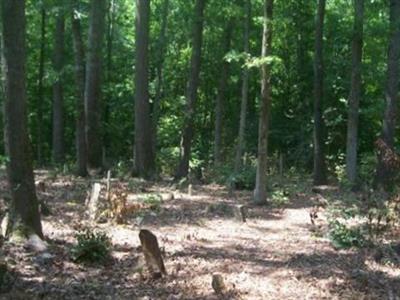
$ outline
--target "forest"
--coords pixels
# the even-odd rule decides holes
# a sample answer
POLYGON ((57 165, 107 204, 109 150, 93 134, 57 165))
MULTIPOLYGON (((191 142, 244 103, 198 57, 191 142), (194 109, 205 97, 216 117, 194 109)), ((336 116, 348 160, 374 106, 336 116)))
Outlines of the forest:
POLYGON ((0 156, 0 299, 311 299, 400 299, 400 156, 398 114, 400 79, 400 0, 0 0, 1 75, 0 156))

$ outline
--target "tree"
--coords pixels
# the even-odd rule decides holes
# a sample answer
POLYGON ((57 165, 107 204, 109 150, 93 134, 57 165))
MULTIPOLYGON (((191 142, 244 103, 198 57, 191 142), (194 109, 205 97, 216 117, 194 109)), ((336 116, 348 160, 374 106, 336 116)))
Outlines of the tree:
POLYGON ((314 168, 313 172, 314 180, 313 179, 315 185, 320 185, 328 183, 327 182, 324 147, 324 123, 322 113, 323 89, 323 78, 324 74, 323 61, 323 29, 325 12, 326 0, 318 0, 318 5, 315 29, 316 38, 315 39, 314 68, 314 136, 313 140, 314 152, 314 168))
MULTIPOLYGON (((394 148, 394 143, 396 124, 399 86, 399 70, 400 48, 400 0, 390 0, 390 27, 389 44, 387 60, 387 69, 385 95, 385 109, 383 121, 382 133, 381 135, 382 139, 392 151, 394 148)), ((380 153, 378 155, 378 162, 375 181, 375 185, 386 185, 390 184, 394 172, 385 164, 384 159, 380 153)))
POLYGON ((231 36, 233 25, 232 19, 227 24, 225 29, 222 48, 224 49, 222 60, 221 72, 221 76, 219 81, 218 92, 215 104, 215 118, 214 141, 214 163, 217 167, 221 162, 222 130, 222 125, 224 100, 226 92, 229 74, 229 63, 224 60, 224 56, 230 51, 231 43, 231 36))
POLYGON ((7 169, 8 178, 12 201, 11 210, 11 233, 20 232, 37 234, 41 239, 43 236, 41 222, 36 195, 29 138, 27 124, 27 115, 26 76, 25 72, 26 68, 26 32, 25 1, 1 0, 3 52, 4 86, 5 98, 4 109, 5 137, 6 155, 8 156, 7 169))
POLYGON ((152 138, 151 130, 152 130, 150 114, 148 72, 149 62, 148 55, 150 7, 150 1, 146 0, 137 0, 136 3, 137 10, 136 19, 136 65, 135 88, 135 153, 134 157, 135 161, 135 172, 137 175, 145 178, 149 178, 153 175, 155 168, 155 159, 153 151, 152 138))
POLYGON ((160 116, 160 104, 162 96, 163 90, 163 73, 164 59, 167 39, 166 34, 169 9, 169 0, 164 0, 163 2, 161 16, 161 27, 160 34, 158 40, 156 62, 156 89, 153 106, 152 122, 153 146, 153 152, 156 153, 157 139, 158 124, 160 116))
MULTIPOLYGON (((234 173, 237 174, 241 168, 242 158, 244 146, 245 137, 246 119, 248 98, 249 80, 249 72, 247 67, 243 67, 242 74, 242 82, 241 99, 240 122, 239 127, 238 140, 236 148, 236 152, 234 166, 234 173)), ((244 34, 243 38, 244 46, 244 53, 249 55, 249 36, 251 21, 251 0, 246 0, 245 5, 246 17, 244 23, 244 34)))
POLYGON ((189 171, 189 162, 191 154, 192 141, 194 134, 194 121, 197 96, 197 91, 199 83, 199 78, 201 62, 201 55, 203 35, 203 24, 205 4, 206 0, 196 0, 195 9, 195 15, 193 24, 192 43, 191 65, 189 78, 187 86, 186 97, 186 110, 184 118, 184 123, 182 132, 181 147, 181 156, 179 164, 175 174, 176 179, 187 176, 189 171))
MULTIPOLYGON (((257 204, 263 204, 266 200, 266 188, 268 144, 269 118, 271 103, 271 72, 269 63, 263 62, 261 69, 261 96, 259 124, 257 167, 256 178, 256 186, 254 192, 254 202, 257 204)), ((261 57, 265 59, 271 55, 272 49, 272 31, 273 9, 273 0, 264 0, 264 17, 263 28, 262 51, 261 57)))
POLYGON ((107 17, 107 22, 106 45, 106 54, 107 52, 106 61, 106 68, 105 75, 106 81, 108 85, 106 96, 107 100, 105 103, 104 120, 104 130, 103 134, 104 138, 103 149, 103 163, 106 161, 110 144, 110 132, 109 128, 110 122, 111 107, 110 103, 113 96, 112 89, 112 83, 113 52, 113 48, 115 28, 116 9, 116 5, 115 0, 108 0, 107 17))
POLYGON ((57 13, 55 31, 53 64, 56 75, 56 80, 53 85, 53 115, 52 138, 53 160, 56 163, 62 163, 64 160, 65 151, 64 146, 64 111, 63 104, 64 106, 63 93, 63 82, 62 84, 64 61, 64 24, 65 22, 63 9, 61 5, 57 7, 58 11, 57 13))
POLYGON ((77 175, 82 176, 87 176, 87 150, 85 132, 85 112, 84 108, 85 104, 85 77, 84 46, 83 44, 80 20, 76 12, 77 6, 75 1, 72 10, 71 21, 75 67, 74 71, 75 75, 76 101, 76 145, 77 167, 77 175))
POLYGON ((88 165, 88 169, 98 172, 102 169, 102 145, 100 127, 101 127, 100 120, 101 85, 102 69, 102 50, 104 34, 106 4, 106 0, 91 0, 90 5, 90 20, 88 40, 87 58, 86 63, 85 97, 85 110, 86 134, 88 165))
POLYGON ((364 6, 364 0, 354 0, 354 23, 352 45, 352 64, 351 87, 349 98, 349 102, 347 135, 346 156, 346 170, 348 179, 353 186, 356 182, 357 176, 357 155, 358 133, 359 111, 359 105, 361 97, 362 82, 361 77, 362 60, 363 40, 363 28, 364 6))
POLYGON ((37 128, 36 132, 37 136, 36 135, 37 141, 37 151, 36 149, 38 165, 42 165, 44 160, 43 153, 43 135, 42 131, 43 123, 43 113, 44 91, 43 81, 44 75, 45 54, 46 32, 46 11, 43 3, 42 5, 41 12, 41 30, 40 47, 39 64, 38 75, 37 98, 37 122, 36 126, 37 128))

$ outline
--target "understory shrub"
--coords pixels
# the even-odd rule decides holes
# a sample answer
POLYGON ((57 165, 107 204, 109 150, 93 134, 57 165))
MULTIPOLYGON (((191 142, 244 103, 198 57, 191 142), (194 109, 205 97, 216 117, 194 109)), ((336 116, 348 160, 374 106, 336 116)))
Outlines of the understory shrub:
POLYGON ((77 244, 72 247, 71 252, 72 259, 77 262, 86 263, 103 263, 109 259, 111 247, 111 240, 105 233, 93 231, 93 230, 88 228, 78 233, 74 236, 77 240, 77 244))
POLYGON ((272 191, 270 201, 273 207, 281 207, 288 204, 290 201, 289 195, 288 191, 287 191, 283 189, 276 189, 272 191))
POLYGON ((235 175, 231 175, 228 180, 229 180, 229 184, 233 184, 236 190, 252 190, 255 188, 256 174, 256 167, 252 164, 245 164, 239 173, 235 175))
POLYGON ((162 202, 162 197, 158 194, 148 194, 142 198, 143 203, 147 205, 150 209, 157 212, 160 211, 162 202))
POLYGON ((362 155, 360 160, 359 175, 360 182, 364 183, 368 186, 370 186, 373 181, 376 169, 377 163, 377 158, 375 153, 368 153, 363 155, 362 155))
POLYGON ((349 227, 342 223, 337 220, 335 220, 329 223, 329 237, 334 247, 341 249, 342 248, 358 247, 362 247, 365 245, 366 241, 363 233, 359 227, 349 227))

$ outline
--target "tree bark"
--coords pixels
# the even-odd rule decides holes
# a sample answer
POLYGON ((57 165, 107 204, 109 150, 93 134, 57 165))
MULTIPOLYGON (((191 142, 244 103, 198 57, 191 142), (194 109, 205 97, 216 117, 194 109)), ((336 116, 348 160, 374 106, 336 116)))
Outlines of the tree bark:
MULTIPOLYGON (((245 139, 246 122, 247 108, 248 98, 249 76, 249 72, 246 66, 243 67, 242 76, 241 103, 240 120, 237 145, 234 166, 234 172, 235 174, 239 173, 242 163, 242 157, 244 149, 245 139)), ((246 0, 245 4, 246 16, 244 24, 244 35, 243 39, 244 43, 244 53, 249 55, 249 35, 251 23, 251 0, 246 0)))
POLYGON ((189 171, 189 163, 191 152, 192 141, 194 134, 194 125, 195 111, 197 99, 197 91, 199 83, 199 78, 201 62, 201 55, 203 35, 203 24, 205 4, 206 0, 196 0, 195 9, 195 17, 193 25, 192 46, 191 65, 189 78, 187 86, 186 99, 186 109, 184 123, 182 132, 181 149, 181 158, 175 174, 175 179, 186 177, 189 171))
POLYGON ((314 185, 322 185, 327 183, 326 170, 324 147, 324 123, 322 113, 323 89, 323 78, 324 74, 323 59, 323 29, 325 12, 326 0, 319 0, 318 5, 316 21, 316 32, 314 62, 314 140, 313 138, 314 146, 314 185))
POLYGON ((75 15, 76 3, 74 3, 71 19, 72 32, 75 67, 74 72, 75 76, 76 94, 76 144, 77 166, 77 176, 87 176, 87 150, 85 134, 85 112, 84 108, 85 104, 85 100, 84 96, 85 92, 85 73, 84 50, 84 45, 83 45, 80 19, 75 15))
POLYGON ((149 97, 149 60, 148 56, 149 36, 150 25, 149 21, 150 17, 150 1, 146 0, 136 0, 136 50, 135 103, 135 153, 134 157, 135 161, 135 174, 141 177, 148 178, 154 175, 155 167, 155 159, 153 151, 152 138, 151 130, 152 130, 151 124, 149 97))
POLYGON ((104 35, 106 4, 106 0, 91 0, 90 5, 90 19, 87 54, 86 69, 85 94, 85 109, 86 131, 87 155, 88 159, 87 164, 89 171, 100 172, 102 168, 102 136, 100 130, 100 117, 101 111, 100 107, 101 97, 102 58, 102 50, 104 35))
POLYGON ((106 163, 110 145, 110 109, 110 105, 113 95, 111 87, 113 83, 111 82, 112 76, 111 78, 113 62, 112 56, 113 52, 114 33, 115 11, 115 0, 109 0, 109 6, 107 9, 107 23, 106 46, 107 51, 106 64, 106 74, 105 79, 108 86, 106 98, 107 100, 104 104, 104 124, 103 155, 103 164, 106 163))
POLYGON ((224 56, 230 51, 231 43, 231 35, 233 26, 232 21, 229 21, 225 29, 225 32, 223 40, 223 46, 224 51, 222 59, 222 62, 218 92, 215 105, 215 117, 214 140, 214 165, 217 166, 221 163, 221 154, 222 134, 223 108, 224 104, 224 100, 226 92, 229 75, 229 63, 224 60, 224 56))
MULTIPOLYGON (((390 36, 387 63, 387 75, 385 93, 385 108, 382 132, 381 136, 383 140, 389 147, 392 151, 394 148, 394 143, 396 124, 399 86, 399 70, 400 48, 400 0, 390 0, 390 36)), ((378 154, 378 162, 375 181, 375 185, 382 185, 386 186, 392 182, 393 170, 390 170, 385 163, 382 156, 378 154)))
POLYGON ((158 41, 156 74, 156 91, 153 106, 152 122, 153 146, 153 152, 156 153, 157 141, 158 124, 160 116, 160 104, 163 92, 163 70, 165 50, 166 45, 167 41, 166 35, 167 25, 169 10, 169 0, 164 0, 162 8, 162 12, 161 29, 158 41))
POLYGON ((352 46, 352 64, 351 87, 349 98, 348 125, 347 130, 346 164, 347 178, 352 185, 356 184, 357 174, 357 156, 358 134, 359 112, 359 106, 362 90, 362 78, 361 78, 363 42, 363 27, 364 5, 364 0, 355 0, 354 5, 354 22, 352 46))
POLYGON ((44 7, 42 7, 41 12, 41 33, 40 44, 39 65, 37 95, 37 123, 36 136, 37 140, 36 147, 37 161, 39 165, 43 165, 44 161, 43 152, 43 135, 42 131, 43 127, 43 114, 44 92, 43 82, 44 74, 45 47, 46 37, 46 11, 44 7))
MULTIPOLYGON (((260 111, 259 126, 258 149, 256 181, 256 186, 254 192, 254 202, 257 204, 262 204, 266 202, 267 168, 268 137, 269 127, 269 118, 271 103, 271 93, 270 70, 270 65, 265 63, 261 66, 261 96, 260 111)), ((272 49, 272 31, 273 9, 273 0, 264 0, 264 22, 263 29, 262 52, 261 56, 265 58, 271 55, 272 49)))
POLYGON ((63 163, 65 154, 64 141, 64 115, 63 84, 62 84, 64 61, 64 39, 65 21, 63 12, 59 12, 56 19, 55 36, 53 64, 57 78, 53 86, 53 116, 52 139, 53 158, 53 162, 58 164, 63 163))
POLYGON ((4 113, 6 153, 8 157, 7 167, 8 179, 12 200, 11 215, 13 220, 11 230, 14 232, 21 230, 21 225, 25 234, 34 233, 43 238, 41 223, 35 188, 31 154, 27 125, 26 69, 26 34, 25 1, 1 0, 3 52, 4 90, 5 94, 4 113))

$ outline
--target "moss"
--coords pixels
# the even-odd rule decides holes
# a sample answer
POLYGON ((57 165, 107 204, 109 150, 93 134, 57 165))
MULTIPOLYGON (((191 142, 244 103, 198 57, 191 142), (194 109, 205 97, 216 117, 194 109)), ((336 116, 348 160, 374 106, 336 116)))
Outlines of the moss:
POLYGON ((19 244, 24 243, 32 232, 30 229, 18 222, 19 223, 14 223, 12 227, 11 228, 9 238, 10 242, 17 244, 19 244))

